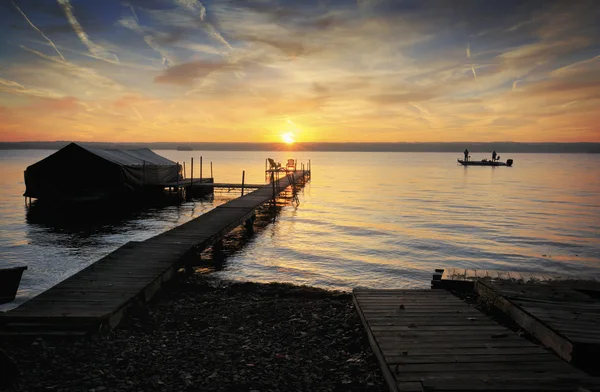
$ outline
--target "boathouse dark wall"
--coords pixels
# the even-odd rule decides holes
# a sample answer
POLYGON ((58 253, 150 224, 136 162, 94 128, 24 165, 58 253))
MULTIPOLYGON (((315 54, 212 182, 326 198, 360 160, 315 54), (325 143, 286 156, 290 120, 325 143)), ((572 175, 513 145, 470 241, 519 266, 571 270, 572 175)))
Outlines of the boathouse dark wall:
POLYGON ((26 187, 25 196, 34 198, 61 201, 91 201, 123 196, 130 194, 147 186, 158 185, 175 181, 181 177, 180 168, 177 164, 147 149, 127 150, 103 150, 81 146, 75 143, 71 143, 62 149, 42 160, 28 167, 24 174, 26 187))

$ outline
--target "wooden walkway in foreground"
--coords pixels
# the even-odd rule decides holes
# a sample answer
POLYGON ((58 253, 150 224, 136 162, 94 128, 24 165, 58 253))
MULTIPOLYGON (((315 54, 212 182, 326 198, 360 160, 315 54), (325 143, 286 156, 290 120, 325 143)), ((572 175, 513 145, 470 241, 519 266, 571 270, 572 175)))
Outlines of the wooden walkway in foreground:
MULTIPOLYGON (((259 206, 272 199, 274 190, 271 183, 254 191, 230 201, 192 220, 145 241, 128 243, 17 308, 0 316, 0 335, 83 335, 92 329, 113 328, 118 325, 124 313, 137 304, 143 304, 151 299, 166 281, 171 279, 182 265, 184 256, 193 250, 197 251, 208 247, 223 238, 226 234, 252 217, 259 206)), ((303 177, 302 171, 289 176, 285 176, 280 179, 274 192, 278 193, 290 185, 290 181, 297 182, 303 177)))
POLYGON ((581 288, 600 289, 600 278, 591 276, 586 278, 575 276, 536 272, 494 270, 454 268, 437 269, 431 282, 433 288, 456 289, 472 289, 477 281, 500 282, 522 284, 537 284, 570 285, 576 284, 581 288))
POLYGON ((475 291, 483 298, 504 312, 545 345, 553 350, 564 359, 584 367, 595 362, 600 354, 600 290, 575 290, 581 286, 568 287, 552 284, 541 285, 527 284, 518 284, 507 282, 492 282, 478 281, 475 286, 475 291))
POLYGON ((550 352, 505 328, 451 294, 443 290, 358 290, 353 290, 353 299, 385 378, 391 391, 600 391, 600 379, 593 378, 560 359, 550 352))

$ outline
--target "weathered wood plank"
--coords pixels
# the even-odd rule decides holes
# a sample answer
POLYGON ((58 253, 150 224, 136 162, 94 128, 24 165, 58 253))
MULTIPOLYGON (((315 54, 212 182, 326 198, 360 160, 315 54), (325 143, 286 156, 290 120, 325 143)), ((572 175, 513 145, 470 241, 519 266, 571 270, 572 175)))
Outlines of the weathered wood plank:
MULTIPOLYGON (((584 378, 585 374, 559 359, 551 353, 492 321, 475 309, 462 302, 433 298, 430 293, 421 295, 428 300, 412 307, 406 297, 421 297, 420 293, 414 292, 405 295, 401 292, 389 292, 381 291, 370 295, 377 296, 377 300, 364 300, 364 293, 354 295, 353 299, 388 384, 391 390, 419 390, 419 386, 426 387, 420 381, 433 377, 450 381, 468 373, 477 379, 482 380, 492 377, 509 379, 513 381, 521 379, 555 379, 559 375, 568 376, 577 382, 577 377, 584 378), (481 326, 476 320, 482 320, 481 326)), ((453 298, 451 294, 437 291, 435 296, 453 298)), ((464 382, 465 390, 470 390, 468 377, 464 382)), ((450 384, 457 390, 461 390, 459 384, 450 384)), ((528 390, 553 390, 549 382, 550 389, 541 388, 528 390)), ((503 390, 499 388, 490 390, 503 390)))
MULTIPOLYGON (((272 189, 263 187, 242 197, 235 199, 175 228, 145 241, 131 241, 31 300, 10 312, 0 315, 0 324, 8 324, 17 320, 35 320, 43 319, 46 324, 61 323, 66 319, 89 328, 90 323, 108 322, 112 328, 117 325, 125 309, 131 304, 150 300, 165 282, 171 278, 182 263, 182 257, 190 252, 208 247, 225 236, 228 232, 242 224, 255 213, 255 209, 272 198, 272 189)), ((276 192, 278 193, 290 184, 289 178, 283 176, 279 182, 276 192)), ((299 171, 290 174, 295 182, 305 175, 299 171)))

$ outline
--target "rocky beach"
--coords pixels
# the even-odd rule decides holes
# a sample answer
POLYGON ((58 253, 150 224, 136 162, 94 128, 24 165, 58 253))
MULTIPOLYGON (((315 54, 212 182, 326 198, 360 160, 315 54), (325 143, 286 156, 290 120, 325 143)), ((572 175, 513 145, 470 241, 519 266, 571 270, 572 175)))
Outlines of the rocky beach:
POLYGON ((182 275, 149 307, 130 314, 120 327, 106 334, 95 333, 84 339, 31 338, 1 339, 0 348, 16 363, 19 375, 8 391, 83 391, 88 392, 149 391, 384 391, 384 382, 349 294, 283 284, 228 283, 213 278, 208 274, 196 273, 186 277, 182 275))

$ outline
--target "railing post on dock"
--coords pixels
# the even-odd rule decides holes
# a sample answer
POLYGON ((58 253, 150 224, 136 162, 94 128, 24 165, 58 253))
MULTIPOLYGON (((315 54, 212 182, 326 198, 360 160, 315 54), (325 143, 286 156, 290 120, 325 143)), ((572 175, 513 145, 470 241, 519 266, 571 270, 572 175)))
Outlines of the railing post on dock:
POLYGON ((275 199, 276 195, 275 188, 275 177, 274 172, 271 172, 272 189, 273 191, 273 201, 275 205, 275 199))
POLYGON ((186 178, 186 164, 184 160, 183 165, 183 178, 186 178))
POLYGON ((214 183, 213 169, 213 165, 211 161, 210 164, 210 169, 211 177, 213 180, 214 183))
MULTIPOLYGON (((179 187, 179 175, 180 173, 179 168, 180 166, 178 161, 176 164, 176 184, 178 189, 179 187)), ((179 189, 178 190, 179 192, 179 189)))
POLYGON ((191 159, 191 174, 190 183, 190 187, 193 186, 193 156, 191 159))
POLYGON ((245 171, 243 171, 242 174, 242 179, 241 196, 245 195, 244 194, 244 190, 245 176, 245 171))
POLYGON ((203 174, 203 163, 202 165, 203 161, 202 156, 200 156, 200 179, 202 182, 203 174))
POLYGON ((142 171, 142 181, 144 187, 145 185, 145 168, 146 164, 145 160, 143 160, 142 171))

